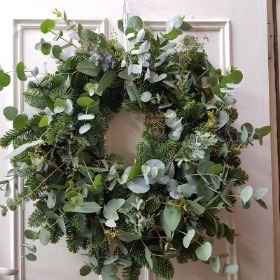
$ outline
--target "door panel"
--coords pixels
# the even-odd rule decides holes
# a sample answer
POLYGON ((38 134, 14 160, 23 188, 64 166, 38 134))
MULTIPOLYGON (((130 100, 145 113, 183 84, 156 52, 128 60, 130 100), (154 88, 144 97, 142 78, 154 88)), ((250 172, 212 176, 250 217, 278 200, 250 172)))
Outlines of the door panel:
MULTIPOLYGON (((272 124, 274 117, 270 115, 270 107, 273 102, 273 94, 269 92, 269 76, 267 56, 267 28, 266 1, 228 1, 214 0, 210 2, 201 0, 194 1, 186 0, 160 1, 128 0, 126 5, 128 15, 137 14, 143 18, 146 26, 157 32, 164 30, 164 22, 177 14, 194 17, 190 22, 193 28, 189 33, 202 38, 205 34, 210 41, 205 41, 205 48, 213 65, 224 70, 227 66, 234 65, 244 73, 242 87, 238 90, 239 99, 237 105, 239 112, 239 119, 235 125, 239 128, 243 122, 249 122, 257 127, 272 124)), ((232 225, 242 236, 238 237, 236 245, 230 247, 221 239, 218 243, 218 251, 228 251, 231 255, 230 263, 237 261, 240 267, 238 275, 221 277, 212 272, 211 268, 200 263, 181 265, 175 265, 175 279, 212 280, 216 279, 277 280, 274 270, 274 223, 273 209, 278 207, 273 197, 277 185, 271 174, 277 165, 271 156, 271 149, 274 149, 275 133, 270 136, 266 137, 263 146, 258 145, 245 151, 242 157, 242 165, 250 176, 249 184, 255 187, 269 187, 269 192, 265 198, 269 210, 264 210, 254 205, 248 210, 236 209, 234 215, 224 215, 223 219, 228 219, 232 225)), ((6 7, 0 11, 1 32, 0 43, 1 48, 0 59, 1 65, 6 71, 13 68, 20 59, 28 65, 36 61, 42 70, 44 57, 32 47, 43 37, 38 30, 38 25, 43 19, 54 18, 52 12, 55 8, 66 11, 69 18, 79 21, 110 36, 110 32, 114 29, 120 41, 125 42, 117 27, 117 20, 123 16, 123 0, 89 1, 83 0, 69 4, 69 1, 61 0, 58 7, 54 0, 37 1, 33 0, 26 1, 14 0, 6 3, 6 7)), ((64 238, 56 245, 41 246, 37 241, 38 257, 37 262, 28 262, 21 258, 24 250, 19 245, 25 241, 22 234, 27 224, 27 218, 33 209, 31 204, 23 211, 12 212, 0 220, 0 267, 19 268, 19 276, 8 278, 0 275, 0 279, 34 280, 39 278, 59 280, 70 279, 99 279, 98 276, 81 277, 78 272, 86 257, 79 254, 73 255, 68 252, 64 238)), ((108 151, 124 155, 127 159, 127 164, 133 163, 136 145, 140 138, 142 130, 140 117, 121 111, 111 123, 107 136, 108 151)), ((5 107, 13 104, 21 109, 25 107, 19 94, 25 85, 14 80, 13 85, 0 93, 0 112, 5 107)), ((7 161, 1 160, 1 180, 9 168, 7 161)), ((159 279, 143 270, 140 280, 159 279)), ((9 127, 2 118, 0 130, 1 136, 9 127)), ((2 159, 9 152, 5 150, 0 153, 2 159)), ((0 204, 5 204, 5 199, 1 195, 0 204)), ((49 69, 55 66, 49 60, 49 69)))

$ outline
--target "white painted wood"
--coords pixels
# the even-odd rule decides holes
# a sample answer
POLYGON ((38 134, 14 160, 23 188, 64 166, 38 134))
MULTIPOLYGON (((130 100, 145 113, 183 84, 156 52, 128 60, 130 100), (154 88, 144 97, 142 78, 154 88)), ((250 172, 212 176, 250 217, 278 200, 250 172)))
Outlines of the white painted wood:
MULTIPOLYGON (((232 250, 232 256, 240 266, 239 275, 223 279, 246 280, 276 280, 280 278, 276 273, 277 260, 275 248, 279 220, 278 203, 278 170, 276 152, 275 98, 272 74, 272 62, 268 60, 268 43, 267 22, 272 18, 267 16, 267 2, 269 6, 272 1, 246 1, 242 0, 230 1, 214 0, 210 1, 200 0, 195 1, 185 0, 159 1, 127 0, 127 10, 129 14, 136 14, 142 17, 151 28, 163 28, 162 23, 177 14, 195 17, 192 21, 193 30, 197 35, 205 34, 209 36, 211 43, 204 43, 213 66, 224 68, 231 63, 243 72, 244 78, 239 93, 238 108, 241 116, 235 126, 239 127, 245 120, 258 127, 269 124, 273 125, 274 130, 270 136, 266 138, 262 147, 257 144, 245 151, 242 157, 243 166, 250 175, 250 184, 254 187, 268 186, 269 192, 265 199, 269 209, 265 211, 254 205, 249 210, 235 209, 235 218, 225 217, 236 224, 237 232, 243 234, 238 239, 236 247, 226 245, 222 240, 218 246, 229 252, 232 250)), ((51 11, 56 8, 67 11, 68 17, 83 21, 84 25, 88 20, 95 21, 107 19, 107 31, 105 25, 101 27, 108 36, 113 29, 118 32, 118 39, 124 42, 123 37, 117 30, 116 21, 123 16, 123 0, 90 1, 82 0, 76 2, 48 0, 37 1, 33 0, 24 1, 15 0, 5 2, 5 9, 0 10, 0 50, 0 63, 5 70, 12 70, 19 58, 27 59, 26 63, 32 62, 39 53, 31 51, 34 45, 42 36, 33 31, 39 23, 38 19, 54 18, 51 11)), ((98 279, 92 275, 85 278, 78 275, 78 271, 85 257, 68 253, 63 239, 59 244, 45 247, 38 245, 38 261, 34 263, 21 261, 22 249, 19 245, 23 240, 21 228, 26 226, 26 218, 30 211, 30 207, 23 212, 10 213, 4 218, 0 218, 0 267, 19 268, 19 277, 10 276, 6 279, 30 280, 45 279, 59 280, 98 279)), ((107 137, 109 152, 113 151, 125 156, 129 165, 134 161, 135 147, 141 135, 141 125, 139 117, 127 113, 122 110, 112 122, 107 137)), ((213 273, 210 268, 200 263, 183 265, 176 265, 175 279, 211 280, 223 278, 213 273)), ((0 93, 0 111, 7 106, 13 104, 20 108, 24 107, 18 92, 23 86, 14 81, 11 87, 0 93)), ((7 161, 1 161, 1 180, 9 167, 7 161)), ((9 127, 2 118, 0 129, 1 136, 9 127)), ((144 270, 140 280, 159 279, 153 276, 149 277, 144 270)), ((9 151, 3 150, 0 154, 1 159, 9 151)), ((0 203, 5 204, 5 199, 0 195, 0 203)))

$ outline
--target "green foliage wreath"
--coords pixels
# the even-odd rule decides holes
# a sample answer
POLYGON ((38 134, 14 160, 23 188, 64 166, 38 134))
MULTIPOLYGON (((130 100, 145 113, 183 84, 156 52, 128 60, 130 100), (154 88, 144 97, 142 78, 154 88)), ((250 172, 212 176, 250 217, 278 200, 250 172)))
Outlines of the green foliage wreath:
MULTIPOLYGON (((35 47, 45 55, 50 55, 56 60, 57 66, 55 73, 40 74, 36 65, 27 68, 23 62, 17 63, 16 72, 19 80, 26 81, 28 74, 31 78, 23 95, 24 100, 35 112, 20 112, 14 107, 6 107, 3 112, 6 118, 13 122, 13 128, 0 138, 0 144, 3 149, 13 145, 13 151, 7 156, 13 167, 8 173, 7 180, 1 182, 7 200, 6 205, 0 205, 3 215, 31 201, 35 208, 28 221, 30 229, 25 231, 25 238, 32 240, 31 244, 25 243, 27 260, 36 260, 36 248, 33 241, 38 239, 44 245, 57 242, 65 234, 68 251, 75 253, 82 249, 87 250, 88 261, 80 270, 81 276, 93 272, 102 275, 103 280, 120 279, 115 275, 118 269, 122 269, 122 280, 137 280, 143 266, 161 277, 171 279, 175 273, 170 259, 175 258, 180 265, 190 261, 200 261, 211 266, 214 272, 224 271, 231 274, 237 273, 238 265, 226 263, 227 253, 212 254, 213 239, 226 238, 229 243, 233 244, 237 232, 221 220, 221 210, 231 212, 237 199, 243 208, 249 208, 252 196, 263 208, 267 208, 262 198, 268 190, 264 187, 254 191, 251 186, 240 187, 248 181, 248 175, 240 166, 239 154, 256 139, 262 144, 262 138, 270 132, 270 126, 255 128, 250 123, 244 123, 239 131, 233 125, 239 115, 234 105, 237 99, 236 92, 242 79, 242 72, 231 66, 224 74, 210 64, 202 42, 188 34, 176 43, 172 41, 192 27, 179 15, 166 22, 166 33, 157 35, 144 27, 140 16, 131 16, 124 27, 122 20, 117 23, 133 46, 128 52, 114 37, 108 40, 102 34, 98 34, 67 18, 66 13, 55 10, 55 14, 64 20, 70 33, 70 40, 64 39, 62 30, 54 32, 56 21, 48 19, 42 22, 40 28, 43 33, 54 33, 53 42, 40 41, 35 47), (144 130, 141 141, 137 145, 135 164, 127 168, 124 157, 106 152, 105 137, 110 121, 121 107, 135 114, 141 114, 144 130), (11 197, 12 182, 22 177, 24 184, 22 191, 15 189, 16 195, 11 197), (54 43, 62 38, 68 43, 62 46, 54 43), (237 195, 232 189, 239 186, 237 195)), ((0 69, 0 90, 9 85, 11 76, 0 69)))

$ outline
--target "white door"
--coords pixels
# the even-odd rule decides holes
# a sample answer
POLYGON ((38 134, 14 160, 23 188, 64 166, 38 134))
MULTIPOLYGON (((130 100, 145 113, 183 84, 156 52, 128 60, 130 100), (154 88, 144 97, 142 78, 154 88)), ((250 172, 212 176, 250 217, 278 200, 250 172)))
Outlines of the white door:
MULTIPOLYGON (((178 14, 192 18, 193 34, 200 36, 206 35, 209 39, 205 46, 212 64, 223 69, 230 65, 234 65, 243 72, 244 76, 237 106, 239 110, 239 120, 236 125, 240 126, 243 122, 249 122, 258 127, 270 124, 274 127, 270 137, 266 137, 263 146, 256 145, 244 152, 242 158, 243 166, 250 175, 250 184, 254 187, 268 187, 269 191, 265 199, 269 209, 264 210, 254 205, 248 210, 236 208, 234 216, 226 217, 241 235, 234 246, 228 246, 222 241, 219 245, 221 250, 229 252, 231 256, 229 262, 238 263, 240 268, 238 274, 221 278, 201 262, 176 265, 174 279, 210 280, 219 279, 260 280, 276 280, 277 252, 276 247, 278 243, 276 234, 278 227, 278 181, 276 153, 275 97, 270 69, 272 62, 268 58, 271 48, 267 25, 272 20, 267 15, 269 1, 250 1, 238 0, 234 1, 218 0, 207 1, 203 0, 182 0, 162 1, 127 0, 126 11, 131 15, 139 15, 151 29, 159 31, 164 30, 164 21, 178 14)), ((103 31, 109 36, 113 29, 118 32, 117 22, 123 15, 124 0, 82 0, 75 2, 46 0, 42 1, 28 0, 30 1, 13 0, 5 2, 0 12, 0 63, 6 71, 13 68, 19 60, 28 63, 36 62, 41 63, 44 59, 33 47, 41 38, 38 28, 41 21, 47 18, 53 18, 52 9, 65 10, 71 19, 82 20, 84 24, 103 31)), ((0 279, 37 280, 55 280, 100 279, 92 275, 85 277, 79 276, 79 269, 87 258, 79 254, 73 255, 69 253, 63 240, 57 245, 43 246, 36 244, 38 250, 36 262, 29 262, 21 258, 24 249, 19 245, 24 242, 23 231, 27 223, 26 218, 32 209, 29 205, 26 210, 9 213, 5 218, 0 217, 0 267, 19 268, 18 277, 0 275, 0 279)), ((108 149, 127 157, 128 163, 132 163, 134 155, 134 148, 141 135, 141 126, 138 118, 122 111, 114 119, 108 133, 108 149), (122 137, 129 129, 130 139, 122 137)), ((20 92, 23 86, 15 81, 12 86, 0 93, 0 110, 9 105, 14 105, 23 108, 20 92)), ((1 181, 10 165, 1 159, 1 181)), ((0 131, 1 135, 9 128, 2 115, 0 131)), ((141 280, 158 279, 142 270, 141 280)), ((5 204, 5 199, 1 194, 0 204, 5 204)), ((4 150, 0 154, 2 159, 7 152, 4 150)), ((124 42, 122 35, 118 34, 118 39, 124 42)))

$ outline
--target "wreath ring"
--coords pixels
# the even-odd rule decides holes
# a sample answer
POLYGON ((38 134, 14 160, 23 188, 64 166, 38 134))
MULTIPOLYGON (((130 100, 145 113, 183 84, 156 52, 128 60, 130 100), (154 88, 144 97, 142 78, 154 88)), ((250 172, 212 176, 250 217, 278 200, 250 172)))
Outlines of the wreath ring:
MULTIPOLYGON (((30 201, 35 201, 33 213, 29 217, 28 223, 32 230, 25 230, 25 238, 33 240, 39 239, 41 244, 56 243, 65 234, 68 251, 76 253, 81 249, 88 249, 88 261, 80 270, 80 275, 86 275, 93 271, 104 279, 120 279, 115 275, 118 268, 122 269, 122 279, 138 279, 141 267, 146 267, 160 277, 171 280, 175 271, 169 259, 176 258, 178 263, 201 260, 218 273, 223 262, 226 273, 237 273, 238 266, 222 260, 228 253, 212 254, 213 238, 226 238, 229 243, 234 243, 236 232, 220 219, 221 209, 230 211, 238 198, 243 208, 249 208, 252 196, 262 207, 267 207, 262 199, 268 189, 262 188, 255 191, 249 186, 239 189, 239 195, 234 194, 234 187, 245 185, 249 175, 240 167, 241 162, 239 156, 244 148, 257 139, 262 143, 262 138, 270 132, 270 126, 255 128, 246 122, 239 131, 232 125, 239 115, 234 105, 237 99, 236 92, 243 77, 242 72, 233 67, 228 68, 224 74, 210 64, 202 42, 197 38, 187 35, 177 44, 173 40, 192 27, 182 16, 176 16, 166 22, 166 33, 155 36, 150 29, 144 29, 142 19, 137 16, 129 17, 126 28, 119 20, 119 28, 133 44, 132 50, 125 52, 121 44, 114 38, 107 40, 103 34, 98 34, 67 18, 67 14, 55 10, 55 14, 63 19, 72 32, 66 45, 62 46, 42 40, 36 46, 45 55, 51 54, 58 64, 55 74, 47 73, 40 77, 37 66, 26 67, 22 61, 17 64, 16 72, 19 80, 26 81, 28 71, 32 78, 23 94, 24 101, 39 112, 32 114, 25 112, 19 114, 16 108, 9 106, 3 112, 6 118, 13 122, 13 128, 0 138, 1 147, 6 148, 12 144, 14 149, 7 157, 13 166, 2 185, 6 187, 7 205, 0 205, 3 215, 30 201), (133 166, 126 166, 123 156, 106 153, 105 136, 110 122, 121 107, 134 114, 141 114, 144 131, 136 149, 136 158, 133 166), (19 177, 24 179, 24 189, 11 198, 10 181, 19 177), (79 45, 73 53, 63 51, 70 46, 76 46, 71 39, 76 39, 79 45), (116 249, 110 253, 112 243, 116 249)), ((55 21, 48 19, 42 22, 40 29, 43 33, 54 32, 55 21)), ((36 247, 32 244, 25 243, 27 260, 36 260, 36 247)), ((10 75, 1 70, 0 81, 1 89, 10 83, 10 75)), ((55 34, 54 42, 64 36, 61 31, 55 34)))

